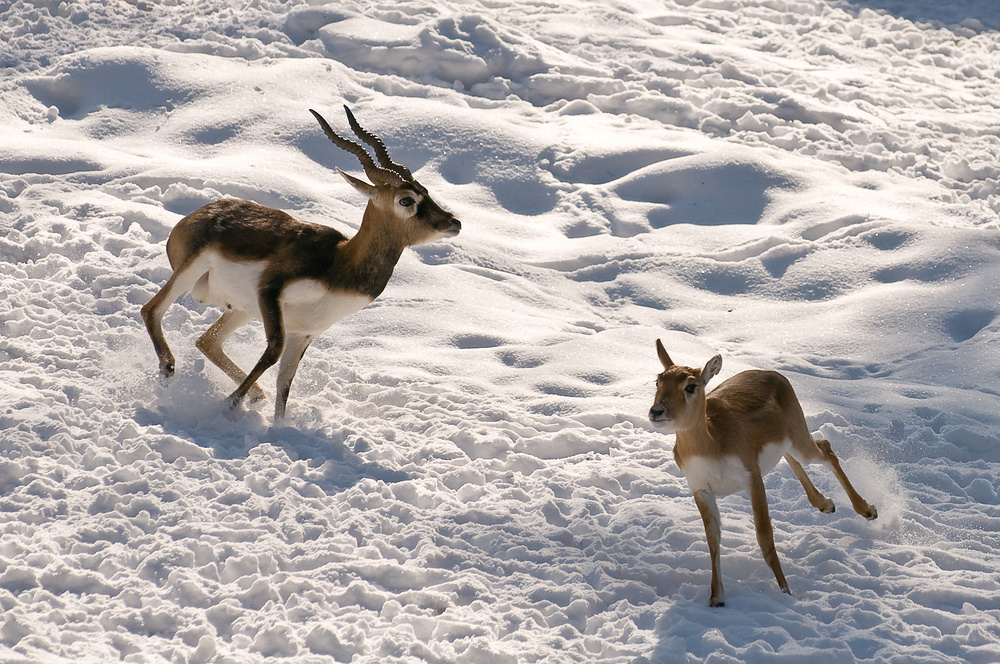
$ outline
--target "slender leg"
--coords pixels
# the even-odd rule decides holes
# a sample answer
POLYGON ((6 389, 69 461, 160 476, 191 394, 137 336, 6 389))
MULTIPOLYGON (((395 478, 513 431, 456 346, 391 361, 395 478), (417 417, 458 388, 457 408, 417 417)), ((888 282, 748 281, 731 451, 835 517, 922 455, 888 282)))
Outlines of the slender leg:
POLYGON ((721 562, 720 555, 721 527, 718 509, 714 494, 707 490, 699 490, 694 492, 694 498, 702 517, 705 529, 710 554, 712 575, 711 586, 710 607, 722 607, 725 603, 725 594, 721 577, 721 562))
MULTIPOLYGON (((196 341, 196 347, 213 363, 221 369, 235 382, 239 385, 247 378, 247 374, 229 357, 224 352, 223 345, 232 333, 251 319, 249 314, 241 310, 227 309, 217 321, 196 341)), ((265 395, 263 390, 258 385, 253 385, 247 394, 251 401, 257 401, 263 399, 265 395)))
POLYGON ((821 439, 815 441, 816 446, 822 453, 822 460, 832 471, 846 492, 856 512, 869 520, 875 520, 878 516, 877 509, 862 498, 853 487, 840 465, 839 460, 832 450, 829 441, 821 439))
POLYGON ((229 403, 231 408, 236 408, 266 370, 278 362, 284 349, 285 343, 285 337, 279 300, 281 289, 280 285, 263 289, 258 297, 268 346, 254 367, 244 380, 228 398, 229 403))
POLYGON ((833 500, 825 496, 814 486, 802 465, 789 454, 784 457, 801 483, 811 504, 822 512, 827 513, 834 513, 836 510, 833 500))
POLYGON ((291 382, 295 375, 300 361, 313 338, 311 335, 295 334, 289 334, 280 360, 277 381, 277 393, 275 401, 275 413, 274 417, 276 421, 284 417, 291 382))
POLYGON ((167 377, 173 375, 175 368, 175 360, 164 337, 162 329, 162 318, 169 305, 192 287, 203 274, 201 270, 196 269, 196 260, 190 260, 176 269, 163 287, 141 308, 141 314, 159 360, 160 372, 167 377))
POLYGON ((791 594, 786 580, 783 574, 778 556, 774 544, 772 527, 763 480, 759 470, 754 468, 751 472, 749 491, 753 513, 758 543, 765 561, 771 568, 775 576, 780 589, 787 594, 791 594))

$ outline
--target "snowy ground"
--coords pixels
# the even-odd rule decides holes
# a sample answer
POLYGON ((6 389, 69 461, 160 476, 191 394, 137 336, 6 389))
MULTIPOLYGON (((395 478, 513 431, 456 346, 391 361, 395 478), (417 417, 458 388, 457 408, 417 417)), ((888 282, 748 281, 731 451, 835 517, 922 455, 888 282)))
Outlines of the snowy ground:
MULTIPOLYGON (((994 0, 708 0, 307 2, 182 0, 0 1, 0 662, 33 662, 658 662, 1000 662, 1000 278, 1000 10, 994 0), (179 373, 164 383, 137 311, 169 276, 163 241, 179 217, 220 196, 242 196, 353 233, 363 202, 333 171, 358 165, 324 138, 306 109, 315 107, 344 132, 344 102, 465 224, 460 237, 406 252, 384 296, 317 339, 301 364, 285 422, 272 427, 270 401, 228 419, 221 403, 233 386, 193 348, 193 340, 218 314, 185 298, 164 319, 179 373), (726 608, 708 608, 709 562, 700 518, 671 454, 673 439, 648 426, 658 336, 678 362, 700 365, 717 351, 725 358, 722 378, 749 367, 778 369, 792 379, 814 430, 833 441, 859 491, 880 509, 875 523, 854 515, 831 475, 816 467, 815 482, 842 506, 834 516, 816 513, 784 463, 766 479, 779 551, 794 597, 781 594, 757 549, 746 495, 721 500, 726 608)), ((259 324, 235 335, 232 355, 249 366, 264 348, 259 324)))

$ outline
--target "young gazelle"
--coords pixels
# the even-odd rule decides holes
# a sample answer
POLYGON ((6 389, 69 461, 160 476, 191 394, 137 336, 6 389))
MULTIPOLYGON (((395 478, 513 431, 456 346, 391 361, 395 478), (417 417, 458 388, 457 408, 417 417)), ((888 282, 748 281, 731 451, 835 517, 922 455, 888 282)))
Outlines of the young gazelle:
POLYGON ((248 393, 254 401, 265 395, 256 382, 264 371, 279 361, 274 419, 283 418, 291 382, 299 362, 312 339, 339 319, 368 305, 383 291, 404 248, 440 238, 457 236, 462 223, 435 203, 406 167, 392 162, 382 141, 362 128, 345 105, 351 130, 376 153, 378 165, 360 144, 337 135, 318 113, 311 111, 332 143, 357 157, 371 185, 338 170, 348 183, 369 199, 360 228, 352 239, 327 226, 300 221, 285 213, 244 200, 224 199, 210 203, 180 220, 168 236, 166 251, 174 272, 160 291, 140 310, 158 356, 161 374, 172 376, 176 363, 163 335, 161 321, 167 307, 187 290, 199 301, 224 308, 223 314, 195 343, 200 350, 239 385, 228 399, 234 409, 248 393), (223 351, 222 345, 232 332, 253 318, 262 319, 268 346, 248 376, 223 351))
POLYGON ((715 498, 746 489, 750 496, 758 544, 782 591, 790 594, 775 548, 763 478, 783 456, 803 486, 811 504, 824 513, 835 512, 835 504, 812 484, 802 465, 814 462, 823 463, 833 472, 846 492, 856 512, 870 520, 877 518, 877 510, 857 493, 843 471, 827 440, 813 440, 798 400, 788 380, 774 371, 744 371, 728 379, 706 395, 705 386, 721 370, 722 358, 717 354, 701 369, 675 365, 658 339, 656 349, 664 370, 657 378, 655 401, 649 412, 649 419, 654 426, 676 434, 674 458, 686 478, 704 522, 710 555, 712 572, 710 606, 723 606, 725 597, 720 570, 720 518, 715 498))

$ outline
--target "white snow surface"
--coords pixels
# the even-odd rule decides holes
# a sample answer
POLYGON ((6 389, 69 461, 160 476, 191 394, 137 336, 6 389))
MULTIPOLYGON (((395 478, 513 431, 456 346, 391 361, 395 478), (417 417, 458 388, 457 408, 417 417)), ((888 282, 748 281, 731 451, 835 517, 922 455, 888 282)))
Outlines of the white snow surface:
MULTIPOLYGON (((1000 662, 1000 223, 1000 9, 995 0, 565 0, 343 0, 330 4, 297 0, 6 0, 0 10, 0 662, 202 662, 667 663, 708 662, 1000 662), (334 171, 359 165, 327 141, 307 110, 314 107, 345 133, 344 103, 464 224, 461 236, 406 251, 383 297, 316 338, 299 368, 285 420, 274 426, 270 400, 228 414, 222 402, 234 386, 193 347, 219 311, 183 297, 164 317, 178 372, 164 381, 138 311, 170 275, 163 243, 179 217, 220 196, 242 197, 354 233, 364 202, 334 171), (672 455, 673 438, 648 425, 659 337, 677 362, 699 366, 717 352, 725 357, 721 380, 747 367, 779 370, 794 383, 813 431, 831 440, 859 491, 880 510, 874 523, 855 514, 831 474, 815 465, 810 474, 841 509, 829 516, 812 508, 786 463, 765 477, 778 549, 793 595, 782 595, 758 550, 746 494, 720 499, 726 607, 709 609, 709 561, 701 519, 672 455)), ((248 368, 264 349, 264 332, 256 322, 232 337, 232 355, 248 368)), ((261 383, 273 397, 274 369, 261 383)))

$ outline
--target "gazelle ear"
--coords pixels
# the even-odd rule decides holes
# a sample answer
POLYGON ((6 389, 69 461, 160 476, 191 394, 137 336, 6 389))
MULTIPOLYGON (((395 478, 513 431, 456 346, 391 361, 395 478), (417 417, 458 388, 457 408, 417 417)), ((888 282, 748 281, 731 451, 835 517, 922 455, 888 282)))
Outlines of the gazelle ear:
POLYGON ((721 371, 722 365, 722 359, 721 355, 716 355, 708 361, 702 371, 702 379, 703 385, 707 385, 709 381, 721 371))
POLYGON ((372 198, 375 192, 375 187, 368 183, 354 177, 341 170, 338 167, 337 171, 349 184, 359 192, 368 198, 372 198))
POLYGON ((664 369, 667 369, 674 365, 674 364, 664 347, 660 339, 656 339, 656 348, 658 357, 664 369))

